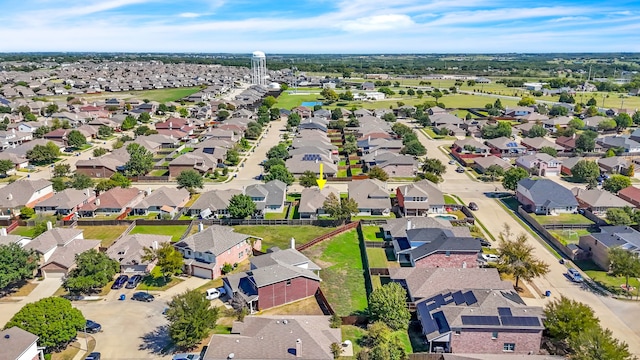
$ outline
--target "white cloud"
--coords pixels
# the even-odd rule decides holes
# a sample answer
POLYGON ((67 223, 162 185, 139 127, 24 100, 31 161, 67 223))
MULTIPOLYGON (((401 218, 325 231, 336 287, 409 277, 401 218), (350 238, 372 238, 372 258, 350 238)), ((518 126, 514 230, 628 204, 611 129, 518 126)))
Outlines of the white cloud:
POLYGON ((387 15, 379 15, 361 18, 341 24, 340 26, 343 30, 357 32, 383 31, 397 29, 407 28, 415 24, 413 20, 408 15, 400 14, 391 14, 387 15))
POLYGON ((549 20, 546 22, 553 23, 569 22, 580 21, 586 21, 590 20, 590 18, 585 16, 565 16, 567 17, 562 17, 549 20))
POLYGON ((185 13, 180 13, 179 16, 185 18, 196 18, 202 16, 202 14, 191 12, 183 12, 185 13))

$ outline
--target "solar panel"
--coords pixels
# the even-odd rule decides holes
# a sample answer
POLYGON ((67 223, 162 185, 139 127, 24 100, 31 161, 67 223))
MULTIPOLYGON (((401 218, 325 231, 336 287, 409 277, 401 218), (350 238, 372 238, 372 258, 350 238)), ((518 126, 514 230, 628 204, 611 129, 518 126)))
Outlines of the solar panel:
POLYGON ((473 292, 469 291, 465 293, 463 295, 466 301, 467 305, 472 305, 478 302, 473 292))
POLYGON ((512 313, 510 308, 498 307, 498 312, 501 317, 506 316, 512 316, 512 313))
POLYGON ((459 305, 466 302, 466 301, 461 291, 458 291, 452 294, 452 295, 456 305, 459 305))
POLYGON ((502 316, 501 321, 503 326, 540 326, 539 318, 535 317, 522 317, 506 316, 502 316))
POLYGON ((432 315, 434 320, 437 325, 439 332, 441 333, 450 331, 450 328, 445 316, 444 315, 442 311, 438 311, 440 312, 437 312, 432 315))
POLYGON ((500 319, 496 316, 466 316, 462 315, 461 318, 463 325, 472 325, 495 326, 500 326, 500 319))

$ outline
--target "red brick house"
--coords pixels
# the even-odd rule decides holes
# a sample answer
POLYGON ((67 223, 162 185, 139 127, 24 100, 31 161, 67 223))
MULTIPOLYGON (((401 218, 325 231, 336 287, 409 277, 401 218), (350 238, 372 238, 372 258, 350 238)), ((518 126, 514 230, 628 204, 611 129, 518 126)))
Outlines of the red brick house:
POLYGON ((296 113, 302 118, 310 118, 312 115, 312 110, 304 106, 299 106, 293 109, 292 108, 292 112, 296 113))
POLYGON ((250 311, 262 310, 300 300, 314 295, 318 289, 320 280, 319 273, 320 267, 296 250, 292 239, 292 247, 284 250, 273 248, 269 249, 268 253, 251 259, 251 270, 245 273, 233 274, 223 278, 224 286, 228 294, 238 294, 246 301, 250 311))
POLYGON ((481 246, 478 240, 470 236, 457 236, 451 229, 435 228, 406 229, 406 238, 394 238, 393 244, 396 257, 401 264, 405 264, 412 267, 433 268, 473 268, 478 266, 478 257, 481 251, 481 246))
POLYGON ((640 189, 636 187, 632 186, 623 189, 618 192, 618 197, 633 204, 636 208, 640 206, 640 189))

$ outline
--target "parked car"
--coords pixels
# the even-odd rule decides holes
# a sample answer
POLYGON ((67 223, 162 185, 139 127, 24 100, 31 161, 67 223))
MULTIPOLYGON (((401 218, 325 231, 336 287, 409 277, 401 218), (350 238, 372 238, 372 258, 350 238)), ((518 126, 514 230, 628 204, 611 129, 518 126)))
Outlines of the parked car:
POLYGON ((490 247, 491 247, 491 243, 487 240, 482 238, 476 238, 481 244, 481 246, 490 247))
POLYGON ((584 279, 581 275, 577 270, 573 268, 569 268, 567 272, 567 276, 574 282, 575 282, 579 283, 584 281, 584 279))
POLYGON ((99 352, 92 352, 84 359, 87 360, 100 360, 101 358, 101 353, 99 352))
POLYGON ((496 255, 494 254, 482 254, 482 257, 485 261, 490 262, 497 262, 499 259, 500 258, 496 255))
POLYGON ((86 325, 85 323, 86 331, 89 333, 96 333, 101 331, 101 325, 91 320, 86 319, 86 325))
POLYGON ((465 169, 462 167, 460 166, 456 168, 456 172, 460 173, 464 173, 465 169))
POLYGON ((128 289, 132 289, 136 287, 142 280, 142 276, 140 275, 134 275, 128 280, 125 287, 128 289))
POLYGON ((456 161, 454 160, 450 160, 448 163, 451 165, 455 165, 456 163, 456 161))
POLYGON ((206 299, 209 300, 213 300, 218 298, 221 296, 226 294, 226 290, 222 287, 218 287, 220 288, 214 288, 206 290, 206 299))
POLYGON ((127 283, 128 279, 129 279, 127 275, 120 275, 115 281, 112 286, 111 289, 120 289, 127 283))
POLYGON ((172 359, 173 360, 200 360, 200 355, 196 354, 190 354, 183 353, 179 354, 175 354, 172 359))
POLYGON ((134 300, 146 302, 151 302, 153 301, 155 297, 151 294, 149 294, 145 292, 135 292, 131 298, 133 300, 134 300))
POLYGON ((474 202, 470 202, 468 207, 470 210, 477 211, 479 209, 478 205, 474 202))

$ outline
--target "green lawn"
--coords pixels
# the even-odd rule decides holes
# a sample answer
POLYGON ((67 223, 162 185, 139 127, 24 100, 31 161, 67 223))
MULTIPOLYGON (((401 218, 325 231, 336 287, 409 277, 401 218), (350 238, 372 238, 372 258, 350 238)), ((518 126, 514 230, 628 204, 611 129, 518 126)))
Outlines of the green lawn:
POLYGON ((290 238, 293 237, 296 241, 296 245, 302 245, 322 235, 335 230, 335 227, 321 227, 309 225, 293 226, 282 225, 280 226, 264 226, 243 225, 239 226, 234 226, 235 232, 240 233, 247 234, 263 238, 262 245, 262 250, 266 251, 269 247, 276 246, 282 249, 290 247, 290 238))
POLYGON ((106 247, 110 246, 127 228, 127 226, 87 226, 81 227, 79 226, 78 228, 83 230, 83 237, 86 239, 96 239, 101 241, 101 246, 106 247))
POLYGON ((579 237, 587 235, 591 232, 585 229, 569 229, 567 230, 555 230, 549 231, 553 236, 565 245, 574 244, 578 244, 579 240, 579 237))
POLYGON ((376 225, 362 225, 362 230, 365 241, 384 241, 384 240, 383 236, 381 231, 380 233, 380 227, 376 225))
POLYGON ((531 214, 541 225, 550 224, 587 224, 589 225, 594 223, 582 215, 578 214, 562 214, 554 215, 539 215, 531 214))
POLYGON ((265 213, 265 219, 270 220, 285 219, 286 217, 287 212, 287 208, 286 208, 280 213, 265 213))
POLYGON ((431 127, 426 127, 422 129, 421 129, 427 136, 435 140, 454 140, 458 138, 452 136, 446 135, 439 135, 435 133, 431 127))
POLYGON ((338 170, 336 176, 336 177, 341 178, 346 178, 347 176, 347 170, 338 170))
POLYGON ((138 286, 137 289, 141 291, 163 291, 168 289, 178 284, 184 280, 176 277, 172 277, 165 279, 162 275, 160 271, 160 267, 157 266, 153 268, 150 274, 144 277, 142 281, 138 286))
POLYGON ((370 216, 352 216, 351 219, 352 221, 363 220, 372 220, 389 219, 396 218, 396 217, 395 213, 391 212, 389 216, 385 216, 379 215, 381 216, 376 215, 370 216))
POLYGON ((381 248, 366 248, 367 254, 370 269, 371 268, 387 268, 387 258, 386 254, 385 249, 381 248))
POLYGON ((351 174, 352 176, 361 175, 362 173, 362 169, 360 168, 351 168, 350 171, 351 169, 351 174))
POLYGON ((169 171, 167 170, 159 169, 161 170, 154 170, 149 173, 149 176, 164 176, 168 175, 169 171))
POLYGON ((444 197, 445 204, 458 204, 458 201, 457 203, 456 199, 449 195, 443 195, 444 197))
POLYGON ((9 234, 14 235, 18 235, 33 238, 34 236, 35 227, 18 226, 9 234))
POLYGON ((507 197, 501 198, 501 200, 509 209, 513 211, 517 211, 517 209, 520 205, 519 201, 514 197, 512 196, 507 197))
MULTIPOLYGON (((368 331, 364 328, 352 325, 341 325, 342 341, 349 340, 353 343, 353 348, 354 356, 361 350, 368 334, 368 331)), ((406 353, 409 354, 414 352, 411 343, 408 331, 397 330, 392 334, 397 337, 404 346, 406 353)))
POLYGON ((328 240, 320 243, 304 251, 307 256, 322 267, 321 276, 323 280, 320 286, 330 304, 339 316, 344 316, 365 311, 368 306, 364 273, 358 238, 356 230, 351 230, 328 240))
POLYGON ((278 100, 274 106, 274 107, 281 108, 291 109, 301 105, 302 102, 317 101, 321 101, 322 97, 318 94, 298 94, 300 95, 290 94, 287 90, 280 95, 277 99, 278 100))
POLYGON ((143 226, 137 226, 132 230, 130 234, 144 234, 163 235, 167 235, 172 237, 172 241, 178 241, 184 233, 188 227, 188 225, 145 225, 143 226))
POLYGON ((161 89, 132 92, 129 92, 139 99, 148 99, 152 101, 156 101, 161 103, 173 101, 177 101, 181 99, 202 90, 198 87, 190 87, 186 88, 179 88, 161 89))
MULTIPOLYGON (((626 283, 625 277, 617 277, 609 275, 606 271, 602 270, 594 263, 590 260, 583 261, 575 261, 575 264, 597 283, 611 292, 621 295, 627 293, 620 287, 626 283)), ((634 287, 636 291, 632 291, 632 295, 635 295, 637 290, 640 285, 640 283, 637 278, 629 278, 629 285, 634 287)))

